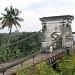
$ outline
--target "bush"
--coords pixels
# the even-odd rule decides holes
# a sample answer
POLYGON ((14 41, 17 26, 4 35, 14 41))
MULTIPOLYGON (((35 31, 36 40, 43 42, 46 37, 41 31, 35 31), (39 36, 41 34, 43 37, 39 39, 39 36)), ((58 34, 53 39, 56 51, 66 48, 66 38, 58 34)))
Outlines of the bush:
POLYGON ((53 70, 53 69, 44 62, 41 62, 41 63, 37 65, 34 67, 24 68, 26 69, 21 70, 16 73, 18 75, 60 75, 53 70))
POLYGON ((61 69, 62 75, 74 75, 75 71, 75 54, 71 55, 65 54, 61 60, 60 59, 59 66, 60 71, 61 69))
POLYGON ((13 50, 9 48, 0 48, 0 62, 4 62, 18 58, 19 55, 21 55, 21 53, 19 49, 17 48, 16 48, 13 50))

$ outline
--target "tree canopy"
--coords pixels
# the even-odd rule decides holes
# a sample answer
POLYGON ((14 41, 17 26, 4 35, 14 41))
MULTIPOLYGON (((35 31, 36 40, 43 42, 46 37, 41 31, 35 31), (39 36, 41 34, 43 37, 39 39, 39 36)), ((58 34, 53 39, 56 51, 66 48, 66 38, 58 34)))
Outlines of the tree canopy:
POLYGON ((11 6, 9 8, 7 7, 3 10, 7 13, 1 13, 3 17, 0 18, 1 22, 1 26, 0 29, 4 29, 5 27, 9 27, 8 28, 10 32, 9 32, 10 34, 13 26, 13 24, 16 28, 17 30, 17 26, 20 27, 22 26, 20 25, 19 21, 23 21, 23 19, 19 17, 18 17, 21 12, 21 11, 18 10, 20 9, 14 8, 11 6))

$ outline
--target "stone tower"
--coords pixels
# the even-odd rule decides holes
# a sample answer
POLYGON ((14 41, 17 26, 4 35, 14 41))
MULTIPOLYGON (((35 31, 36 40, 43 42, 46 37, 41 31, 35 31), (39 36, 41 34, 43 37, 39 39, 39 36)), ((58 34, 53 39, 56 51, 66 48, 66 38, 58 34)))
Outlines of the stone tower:
POLYGON ((51 52, 52 52, 53 48, 52 45, 48 50, 47 48, 53 41, 52 35, 53 37, 57 37, 57 34, 62 36, 62 47, 65 48, 63 47, 68 47, 72 48, 73 42, 72 32, 71 25, 72 22, 71 21, 75 18, 73 16, 69 15, 61 15, 63 16, 58 16, 44 17, 40 18, 40 20, 42 23, 42 35, 43 33, 42 37, 43 35, 42 42, 42 49, 47 49, 44 51, 51 52))

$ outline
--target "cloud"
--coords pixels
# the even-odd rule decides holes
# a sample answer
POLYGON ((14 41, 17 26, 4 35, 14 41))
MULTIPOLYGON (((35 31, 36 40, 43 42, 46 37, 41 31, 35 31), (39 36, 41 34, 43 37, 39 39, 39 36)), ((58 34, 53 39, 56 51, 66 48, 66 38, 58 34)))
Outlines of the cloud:
POLYGON ((61 1, 72 2, 73 4, 74 0, 63 0, 61 1))
MULTIPOLYGON (((41 23, 39 19, 39 18, 49 16, 64 15, 74 15, 75 12, 73 11, 75 10, 74 7, 74 0, 1 0, 0 5, 0 12, 3 12, 4 8, 7 6, 13 5, 12 6, 17 8, 23 12, 21 13, 20 17, 24 18, 24 22, 21 22, 21 29, 18 30, 23 31, 37 31, 41 29, 42 27, 41 23)), ((72 29, 74 32, 75 30, 74 21, 73 20, 72 29)), ((12 31, 15 31, 15 27, 14 26, 12 31)), ((1 32, 5 32, 8 30, 6 29, 1 32)))

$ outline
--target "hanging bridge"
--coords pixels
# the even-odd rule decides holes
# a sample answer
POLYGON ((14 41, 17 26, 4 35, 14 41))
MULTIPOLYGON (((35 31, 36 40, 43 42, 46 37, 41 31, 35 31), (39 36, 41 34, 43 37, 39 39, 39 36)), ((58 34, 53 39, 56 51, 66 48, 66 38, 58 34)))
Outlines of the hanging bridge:
POLYGON ((42 44, 40 50, 39 50, 35 53, 27 56, 20 59, 18 59, 14 61, 7 62, 2 64, 0 64, 0 75, 16 75, 12 73, 14 73, 18 70, 25 67, 33 66, 43 61, 47 61, 52 64, 55 64, 62 56, 65 51, 66 53, 66 47, 69 51, 69 53, 72 53, 73 44, 72 35, 71 24, 70 26, 71 21, 75 18, 73 16, 67 15, 65 16, 60 16, 48 17, 44 17, 40 19, 43 23, 42 24, 43 26, 41 30, 36 33, 35 33, 32 35, 17 42, 10 44, 7 45, 2 47, 2 48, 12 46, 19 43, 29 39, 33 37, 35 36, 33 35, 35 35, 42 31, 42 35, 43 33, 42 38, 43 36, 42 40, 42 44), (57 42, 61 37, 62 39, 62 47, 60 48, 56 48, 54 51, 54 49, 56 46, 57 42))

